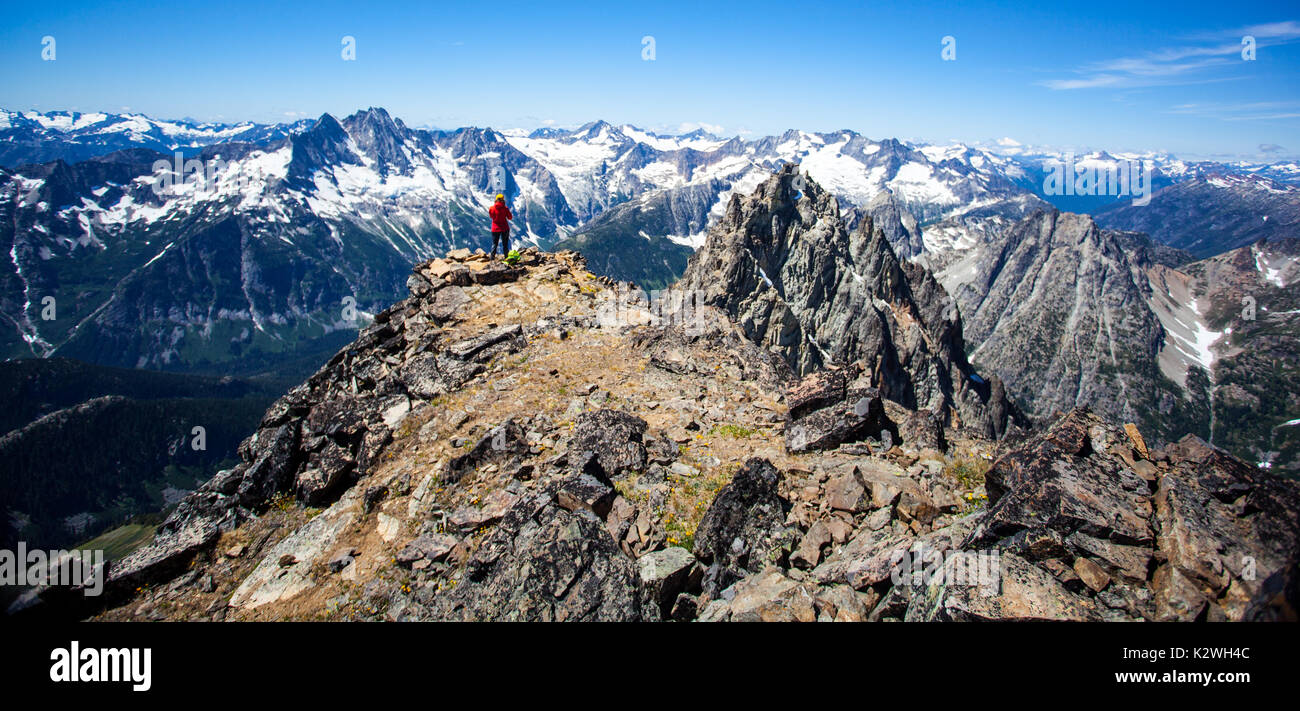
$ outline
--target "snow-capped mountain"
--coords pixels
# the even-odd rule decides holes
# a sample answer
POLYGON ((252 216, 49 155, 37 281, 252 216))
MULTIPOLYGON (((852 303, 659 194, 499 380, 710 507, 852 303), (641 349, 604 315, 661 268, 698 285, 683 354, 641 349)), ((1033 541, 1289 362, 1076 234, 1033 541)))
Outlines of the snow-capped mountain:
MULTIPOLYGON (((1118 151, 1092 150, 1068 151, 1035 146, 1024 146, 1010 139, 992 142, 980 142, 970 145, 1014 163, 1021 169, 1006 171, 1020 187, 1034 193, 1061 210, 1091 214, 1132 204, 1133 195, 1089 194, 1048 190, 1048 176, 1058 166, 1069 166, 1079 171, 1091 169, 1104 173, 1113 168, 1124 170, 1140 168, 1144 184, 1149 170, 1149 188, 1152 193, 1183 182, 1216 176, 1256 176, 1287 184, 1300 186, 1300 164, 1293 159, 1265 162, 1245 160, 1225 161, 1184 159, 1161 151, 1118 151)), ((961 148, 966 144, 955 143, 949 147, 931 146, 926 150, 961 148)))
POLYGON ((572 131, 542 130, 526 136, 510 135, 506 139, 522 152, 535 158, 554 174, 565 197, 583 218, 651 189, 670 189, 721 181, 726 184, 710 212, 716 217, 733 191, 750 191, 783 163, 797 163, 848 206, 864 206, 880 193, 888 190, 924 220, 978 200, 986 200, 1019 192, 1015 182, 1023 170, 1012 160, 972 148, 916 148, 892 139, 875 141, 849 130, 827 133, 794 131, 750 141, 720 139, 699 132, 678 137, 660 137, 630 126, 618 127, 599 121, 572 131))
POLYGON ((894 139, 872 140, 850 130, 818 134, 795 130, 750 141, 717 138, 700 132, 678 137, 657 136, 633 127, 596 122, 570 132, 551 129, 507 137, 519 150, 539 160, 556 178, 561 191, 580 217, 600 216, 576 228, 574 238, 559 245, 582 251, 595 266, 614 269, 607 275, 658 286, 675 280, 688 254, 701 244, 710 225, 720 217, 733 194, 748 194, 782 165, 793 162, 836 196, 844 210, 864 211, 883 196, 920 220, 931 220, 978 205, 990 205, 1026 192, 1023 168, 1013 160, 982 150, 961 146, 937 147, 908 145, 894 139), (640 253, 649 250, 653 266, 630 265, 625 252, 640 253), (629 205, 618 212, 600 213, 624 202, 629 205))
POLYGON ((139 114, 85 113, 66 111, 37 112, 31 111, 20 112, 0 109, 0 166, 10 167, 60 160, 71 163, 129 148, 142 148, 168 153, 179 150, 189 154, 202 147, 225 142, 268 143, 308 129, 314 122, 306 119, 287 124, 261 124, 246 122, 229 124, 180 120, 160 120, 139 114))
POLYGON ((964 248, 1047 205, 1034 190, 1033 157, 960 144, 940 146, 870 139, 851 131, 815 133, 794 130, 749 141, 697 131, 675 137, 599 121, 571 130, 413 129, 378 108, 338 120, 327 114, 307 125, 221 126, 102 114, 6 112, 2 148, 13 154, 38 150, 107 153, 82 162, 56 160, 0 170, 0 245, 10 257, 0 281, 0 311, 11 327, 2 344, 6 356, 60 354, 112 365, 192 368, 256 354, 269 361, 357 326, 341 316, 343 299, 352 297, 363 312, 399 296, 411 263, 450 248, 490 246, 484 214, 495 192, 505 193, 514 209, 517 243, 579 248, 597 270, 651 287, 671 284, 735 192, 747 194, 783 164, 794 163, 834 195, 851 224, 872 214, 902 256, 931 260, 936 270, 964 248), (185 165, 173 179, 176 148, 211 174, 198 181, 185 165), (110 151, 124 141, 130 150, 110 151))
POLYGON ((635 279, 650 286, 671 282, 733 191, 749 191, 781 164, 799 161, 836 191, 846 207, 866 205, 883 193, 916 214, 936 215, 1018 192, 993 156, 974 151, 931 155, 893 140, 873 141, 848 131, 822 135, 795 131, 756 141, 721 139, 700 131, 673 137, 597 121, 578 129, 504 133, 486 127, 450 131, 411 129, 381 109, 368 109, 340 121, 326 114, 306 128, 282 127, 237 130, 122 117, 73 114, 7 114, 11 129, 57 131, 56 144, 66 148, 71 135, 88 151, 108 148, 85 137, 122 136, 137 147, 73 163, 61 160, 0 171, 0 241, 9 257, 0 307, 11 326, 3 351, 9 356, 58 354, 116 366, 190 368, 254 354, 269 360, 356 325, 341 318, 343 299, 352 297, 363 311, 387 303, 399 292, 410 263, 453 247, 488 245, 484 210, 498 190, 514 205, 516 241, 550 247, 577 238, 594 264, 636 266, 635 279), (223 135, 239 138, 201 146, 186 155, 204 169, 204 179, 153 148, 195 147, 223 135))
POLYGON ((225 143, 200 149, 195 166, 220 166, 201 180, 183 168, 184 180, 174 179, 169 156, 138 148, 70 165, 61 161, 0 173, 0 242, 11 259, 0 297, 0 309, 12 326, 4 344, 7 356, 58 354, 111 365, 186 368, 250 355, 270 361, 359 325, 351 316, 390 304, 414 261, 456 246, 481 245, 484 235, 482 211, 497 189, 509 193, 516 207, 516 230, 524 242, 554 241, 577 221, 548 172, 488 128, 446 132, 411 130, 378 108, 339 121, 325 114, 309 129, 267 145, 225 143))

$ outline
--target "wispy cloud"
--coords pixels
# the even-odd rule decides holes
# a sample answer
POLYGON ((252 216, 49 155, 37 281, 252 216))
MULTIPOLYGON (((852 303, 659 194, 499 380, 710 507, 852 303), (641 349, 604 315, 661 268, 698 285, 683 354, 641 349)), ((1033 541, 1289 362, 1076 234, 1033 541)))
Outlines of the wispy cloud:
POLYGON ((1226 121, 1262 121, 1300 118, 1300 101, 1271 101, 1265 102, 1230 103, 1190 103, 1173 106, 1166 113, 1214 118, 1226 121))
POLYGON ((1187 38, 1193 41, 1217 41, 1238 40, 1244 36, 1252 36, 1259 40, 1281 41, 1300 39, 1300 22, 1292 20, 1278 22, 1256 24, 1234 29, 1196 35, 1187 38))
POLYGON ((1112 88, 1116 89, 1154 86, 1196 84, 1231 80, 1239 77, 1207 77, 1214 69, 1238 65, 1242 60, 1243 38, 1253 37, 1256 49, 1290 43, 1300 39, 1300 22, 1286 21, 1274 23, 1260 24, 1188 37, 1185 44, 1157 49, 1138 56, 1117 58, 1085 64, 1073 70, 1074 77, 1049 79, 1039 83, 1053 90, 1066 90, 1112 88))

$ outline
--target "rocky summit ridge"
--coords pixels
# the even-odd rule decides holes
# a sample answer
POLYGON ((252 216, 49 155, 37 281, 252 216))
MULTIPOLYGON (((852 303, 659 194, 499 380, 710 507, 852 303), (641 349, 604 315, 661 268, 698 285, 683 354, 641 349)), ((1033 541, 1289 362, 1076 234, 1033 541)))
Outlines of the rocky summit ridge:
MULTIPOLYGON (((150 543, 112 566, 106 595, 76 614, 111 620, 769 620, 1219 620, 1296 619, 1300 489, 1189 436, 1164 448, 1149 448, 1135 426, 1119 427, 1080 407, 1042 430, 1023 432, 992 387, 982 388, 961 354, 959 318, 934 313, 944 295, 928 273, 901 263, 870 225, 851 240, 818 187, 808 182, 792 200, 793 171, 783 171, 748 198, 736 198, 689 270, 684 290, 656 298, 589 272, 579 254, 528 249, 513 268, 464 249, 417 265, 407 284, 411 295, 387 309, 311 378, 276 401, 240 448, 241 464, 219 474, 176 507, 150 543), (846 298, 856 309, 820 309, 809 283, 834 303, 846 298)), ((57 612, 70 602, 50 591, 28 613, 57 612)))

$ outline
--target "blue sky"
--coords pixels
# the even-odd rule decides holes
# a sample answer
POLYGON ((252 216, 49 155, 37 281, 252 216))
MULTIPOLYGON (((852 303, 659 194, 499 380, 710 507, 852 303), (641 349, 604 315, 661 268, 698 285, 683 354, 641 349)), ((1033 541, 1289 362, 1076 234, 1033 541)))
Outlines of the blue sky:
POLYGON ((1160 150, 1201 157, 1298 155, 1300 146, 1300 7, 1293 2, 864 3, 650 2, 555 6, 550 3, 314 2, 128 3, 89 2, 7 3, 0 26, 0 105, 8 109, 134 111, 164 118, 276 121, 382 106, 411 125, 522 127, 580 124, 598 118, 671 132, 706 125, 725 134, 762 135, 794 127, 809 130, 851 128, 874 138, 983 141, 1001 138, 1057 147, 1160 150), (1241 58, 1241 39, 1248 33, 1256 38, 1255 61, 1241 58), (356 62, 341 59, 343 36, 356 39, 356 62), (56 61, 41 60, 43 37, 55 37, 56 61), (956 60, 942 60, 943 37, 955 37, 956 60), (655 60, 642 59, 644 36, 654 37, 655 60))

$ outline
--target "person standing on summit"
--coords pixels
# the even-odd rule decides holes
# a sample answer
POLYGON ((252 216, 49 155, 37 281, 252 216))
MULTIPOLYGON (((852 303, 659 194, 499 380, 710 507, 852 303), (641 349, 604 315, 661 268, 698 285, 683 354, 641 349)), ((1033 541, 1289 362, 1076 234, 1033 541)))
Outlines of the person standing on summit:
POLYGON ((513 219, 513 215, 505 202, 505 194, 497 194, 495 203, 488 212, 492 220, 491 232, 493 239, 491 258, 495 259, 498 244, 502 245, 502 253, 503 257, 509 254, 510 249, 509 242, 510 228, 509 221, 513 219))

